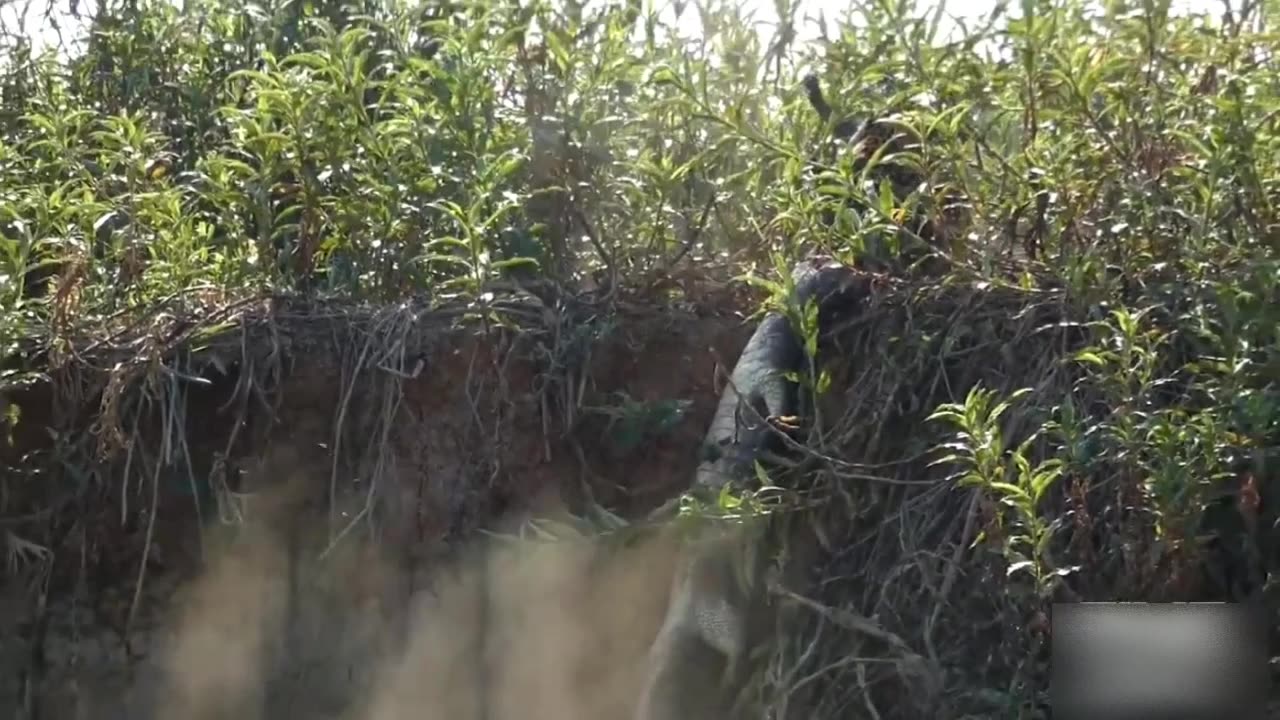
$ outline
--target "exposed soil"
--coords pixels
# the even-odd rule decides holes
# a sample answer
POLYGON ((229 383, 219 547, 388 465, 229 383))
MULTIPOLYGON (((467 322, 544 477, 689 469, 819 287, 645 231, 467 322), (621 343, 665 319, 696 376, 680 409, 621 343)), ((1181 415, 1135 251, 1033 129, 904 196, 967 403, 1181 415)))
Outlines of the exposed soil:
MULTIPOLYGON (((376 381, 352 383, 349 352, 294 352, 285 357, 275 392, 237 396, 238 367, 191 385, 185 396, 186 472, 122 472, 130 455, 103 462, 92 492, 60 510, 61 522, 0 525, 54 551, 39 573, 14 569, 0 592, 0 705, 25 718, 487 718, 622 718, 635 697, 643 655, 665 607, 672 547, 662 539, 612 551, 606 563, 588 541, 550 544, 483 542, 482 528, 516 530, 529 515, 554 516, 588 497, 624 516, 652 507, 688 485, 717 395, 715 363, 735 358, 751 329, 737 314, 700 315, 689 310, 622 325, 590 344, 590 356, 569 387, 547 385, 546 365, 518 332, 453 331, 420 358, 417 376, 401 379, 398 393, 383 392, 376 381), (627 399, 642 408, 686 403, 676 422, 629 440, 616 411, 627 399)), ((74 403, 44 387, 16 400, 26 413, 4 465, 47 444, 49 424, 83 434, 97 407, 91 402, 74 403)), ((152 457, 166 446, 160 426, 138 431, 152 457)))
MULTIPOLYGON (((587 305, 555 313, 542 306, 508 308, 509 326, 454 322, 461 316, 403 308, 270 307, 192 352, 187 345, 126 345, 87 373, 65 375, 16 399, 25 416, 1 458, 0 539, 9 552, 0 587, 0 707, 20 718, 456 718, 480 720, 625 718, 637 697, 646 652, 665 610, 674 554, 672 538, 649 534, 630 544, 602 539, 574 521, 589 508, 634 517, 688 487, 718 394, 716 366, 733 363, 752 328, 728 308, 750 307, 743 297, 687 294, 664 306, 652 298, 603 317, 587 305), (133 380, 104 392, 104 376, 133 380), (543 542, 552 519, 562 542, 543 542)), ((1061 317, 1062 304, 978 287, 954 286, 927 292, 873 287, 864 307, 832 336, 832 389, 821 401, 802 483, 771 477, 798 501, 780 524, 787 570, 813 582, 806 597, 791 593, 747 690, 784 695, 792 718, 1028 717, 1043 702, 1048 674, 1047 600, 1025 578, 1010 578, 992 498, 950 482, 928 451, 950 436, 927 416, 980 386, 1006 395, 1023 386, 1043 389, 1042 406, 1078 386, 1066 357, 1086 339, 1061 317)), ((1054 554, 1077 567, 1070 599, 1218 600, 1256 593, 1258 572, 1275 567, 1275 542, 1254 529, 1275 526, 1275 470, 1259 467, 1255 505, 1234 502, 1230 482, 1208 529, 1222 540, 1221 557, 1161 552, 1150 513, 1130 512, 1138 484, 1061 485, 1051 501, 1078 520, 1054 554)), ((1007 437, 1018 437, 1035 418, 1017 410, 1005 420, 1007 437)))

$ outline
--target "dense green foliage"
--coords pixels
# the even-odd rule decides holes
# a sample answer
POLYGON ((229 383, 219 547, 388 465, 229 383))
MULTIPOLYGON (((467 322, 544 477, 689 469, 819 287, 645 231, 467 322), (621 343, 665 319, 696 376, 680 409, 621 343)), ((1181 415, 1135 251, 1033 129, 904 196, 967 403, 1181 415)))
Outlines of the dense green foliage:
MULTIPOLYGON (((157 304, 218 303, 265 290, 344 295, 379 302, 480 293, 493 279, 542 275, 575 287, 654 279, 680 262, 774 266, 817 248, 849 260, 862 253, 869 225, 889 223, 899 210, 885 197, 866 218, 843 214, 832 229, 821 224, 820 200, 802 171, 823 131, 798 84, 806 68, 821 74, 833 105, 852 114, 898 112, 930 138, 915 159, 932 181, 928 190, 905 200, 939 213, 944 198, 964 197, 967 213, 946 251, 956 278, 1062 293, 1071 316, 1093 321, 1097 346, 1074 359, 1088 367, 1088 397, 1104 397, 1106 407, 1076 407, 1071 397, 1052 399, 1045 464, 1003 444, 986 394, 938 414, 962 426, 955 455, 966 482, 986 484, 1007 500, 1029 546, 1009 545, 1011 564, 1032 569, 1051 529, 1035 510, 1045 488, 1062 474, 1129 478, 1143 487, 1162 530, 1182 536, 1220 480, 1263 465, 1277 444, 1280 370, 1280 66, 1274 59, 1276 15, 1212 21, 1169 16, 1167 2, 1111 2, 1094 15, 1077 2, 1023 2, 1020 16, 943 44, 935 14, 887 0, 836 30, 830 44, 795 46, 792 24, 762 36, 733 4, 712 1, 695 8, 705 33, 689 39, 640 3, 482 3, 432 4, 190 0, 181 12, 163 1, 101 8, 83 51, 68 57, 11 52, 0 76, 0 347, 9 354, 27 339, 46 345, 99 336, 157 304)), ((864 193, 848 162, 832 166, 818 181, 846 194, 864 193)))

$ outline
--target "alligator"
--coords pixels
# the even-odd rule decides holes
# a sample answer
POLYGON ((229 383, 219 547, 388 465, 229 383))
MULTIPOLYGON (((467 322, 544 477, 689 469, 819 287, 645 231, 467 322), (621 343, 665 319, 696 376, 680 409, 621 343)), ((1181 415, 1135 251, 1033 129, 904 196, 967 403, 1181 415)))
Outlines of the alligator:
MULTIPOLYGON (((760 553, 746 553, 756 561, 741 564, 743 543, 756 542, 751 527, 745 534, 712 521, 685 548, 674 575, 667 614, 650 650, 648 671, 634 720, 675 720, 723 717, 727 714, 728 693, 743 666, 751 622, 759 609, 759 599, 750 592, 759 569, 760 553)), ((723 392, 703 444, 711 450, 697 468, 692 495, 713 498, 724 486, 750 482, 758 466, 787 453, 786 436, 800 430, 814 398, 797 379, 809 372, 809 357, 801 335, 787 312, 773 311, 766 315, 742 351, 723 392)), ((836 315, 852 311, 867 294, 868 277, 845 265, 817 258, 800 262, 794 270, 792 291, 785 302, 797 310, 812 302, 817 306, 819 328, 831 328, 836 315)), ((671 513, 669 504, 658 512, 671 513)))

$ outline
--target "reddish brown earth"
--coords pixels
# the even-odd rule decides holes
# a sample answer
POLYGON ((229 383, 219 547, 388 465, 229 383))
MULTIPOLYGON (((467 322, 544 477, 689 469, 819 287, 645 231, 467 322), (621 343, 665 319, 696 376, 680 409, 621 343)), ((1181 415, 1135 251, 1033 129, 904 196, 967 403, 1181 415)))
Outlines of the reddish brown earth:
MULTIPOLYGON (((239 415, 232 376, 188 392, 185 434, 192 460, 191 472, 157 481, 153 525, 151 491, 135 469, 125 488, 119 459, 104 463, 84 501, 61 510, 57 523, 6 523, 18 501, 0 498, 0 528, 54 549, 43 570, 6 569, 0 595, 0 707, 19 708, 17 717, 66 718, 562 718, 624 717, 634 698, 644 653, 665 607, 672 552, 664 539, 611 550, 589 541, 475 545, 478 528, 518 529, 523 518, 578 508, 586 495, 622 515, 638 513, 679 492, 691 479, 699 444, 716 402, 715 363, 735 358, 750 330, 738 315, 678 312, 626 325, 593 344, 585 373, 573 376, 575 401, 556 404, 565 392, 542 392, 540 365, 518 338, 458 331, 437 345, 417 377, 403 381, 398 397, 361 384, 349 392, 341 353, 294 356, 276 391, 276 409, 252 400, 226 466, 227 487, 239 495, 223 503, 224 522, 199 523, 189 479, 209 477, 239 415), (599 407, 617 405, 620 391, 639 403, 688 400, 688 412, 672 429, 629 450, 619 448, 599 407)), ((2 459, 6 468, 46 441, 55 403, 46 388, 18 399, 27 417, 2 459)), ((159 434, 140 432, 153 453, 159 434)), ((96 408, 86 402, 79 429, 96 408)))

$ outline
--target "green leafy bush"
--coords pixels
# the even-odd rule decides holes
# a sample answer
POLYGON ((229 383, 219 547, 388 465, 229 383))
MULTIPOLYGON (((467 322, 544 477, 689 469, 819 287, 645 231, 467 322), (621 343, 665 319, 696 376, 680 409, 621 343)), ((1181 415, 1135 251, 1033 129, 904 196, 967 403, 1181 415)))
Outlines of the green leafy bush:
MULTIPOLYGON (((1067 516, 1050 496, 1111 492, 1156 556, 1196 557, 1203 510, 1244 483, 1274 483, 1280 425, 1280 63, 1275 62, 1277 5, 1262 2, 1244 17, 1173 17, 1167 1, 1022 1, 1017 16, 943 40, 938 13, 893 0, 860 7, 821 44, 798 45, 792 8, 771 34, 759 34, 742 6, 715 0, 666 14, 641 3, 511 2, 436 4, 190 0, 181 11, 168 2, 103 3, 88 23, 86 43, 69 53, 36 55, 20 40, 3 59, 0 78, 0 353, 52 362, 160 307, 177 313, 270 291, 376 301, 480 295, 496 281, 552 280, 570 287, 644 286, 683 265, 769 275, 813 250, 851 261, 883 250, 867 240, 917 203, 946 227, 945 274, 913 281, 941 288, 967 285, 1019 293, 1029 306, 1051 298, 1082 349, 1062 350, 1072 384, 1035 387, 1017 402, 982 387, 931 410, 949 434, 941 464, 997 502, 1002 555, 1011 574, 1028 571, 1038 601, 1071 584, 1074 562, 1063 561, 1067 516), (927 140, 910 160, 930 179, 908 199, 868 189, 846 158, 807 174, 825 131, 798 84, 807 69, 818 71, 837 110, 860 116, 893 113, 927 140), (871 211, 822 223, 826 196, 867 198, 871 211), (704 32, 690 38, 675 30, 695 12, 704 32)), ((14 360, 0 374, 0 389, 29 381, 47 368, 14 360)), ((925 348, 938 337, 898 338, 925 348)), ((1118 534, 1100 552, 1120 555, 1118 534)))

